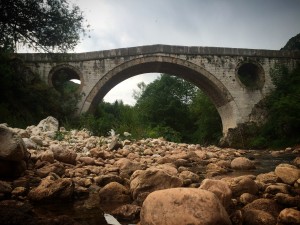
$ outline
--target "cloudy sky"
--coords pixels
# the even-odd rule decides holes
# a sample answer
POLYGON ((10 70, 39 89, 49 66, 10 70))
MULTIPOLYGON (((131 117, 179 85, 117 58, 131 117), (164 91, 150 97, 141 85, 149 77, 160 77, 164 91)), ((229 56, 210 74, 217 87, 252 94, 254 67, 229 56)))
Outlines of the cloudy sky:
MULTIPOLYGON (((160 44, 192 46, 207 46, 260 49, 272 49, 277 50, 284 46, 289 39, 300 32, 300 0, 70 0, 81 8, 88 23, 91 27, 90 38, 85 37, 77 47, 74 52, 83 52, 104 50, 145 45, 160 44)), ((134 104, 131 91, 136 88, 137 83, 141 82, 150 83, 158 74, 145 74, 133 77, 119 84, 106 95, 104 100, 111 102, 121 98, 126 104, 134 104)))

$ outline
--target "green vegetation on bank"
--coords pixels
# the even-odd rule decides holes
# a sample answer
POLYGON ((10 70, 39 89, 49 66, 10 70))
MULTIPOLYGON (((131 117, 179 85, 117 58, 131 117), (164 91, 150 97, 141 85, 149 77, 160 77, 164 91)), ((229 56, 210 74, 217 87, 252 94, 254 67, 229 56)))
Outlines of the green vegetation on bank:
POLYGON ((222 134, 222 125, 217 110, 208 98, 200 90, 190 83, 177 77, 164 74, 148 85, 142 83, 138 85, 139 90, 135 92, 135 97, 137 101, 135 106, 124 105, 122 101, 111 103, 101 102, 98 106, 96 111, 93 115, 87 114, 81 116, 76 126, 87 128, 97 135, 106 135, 113 128, 117 133, 122 134, 125 132, 131 133, 131 137, 136 139, 150 137, 154 138, 163 137, 170 141, 179 142, 210 144, 217 144, 222 134))

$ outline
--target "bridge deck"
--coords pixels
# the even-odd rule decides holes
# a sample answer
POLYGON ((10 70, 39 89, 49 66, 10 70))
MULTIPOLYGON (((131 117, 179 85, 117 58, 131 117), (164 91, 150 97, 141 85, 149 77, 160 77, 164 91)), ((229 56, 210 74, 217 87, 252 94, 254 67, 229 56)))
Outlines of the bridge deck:
POLYGON ((166 54, 189 55, 207 55, 230 56, 243 56, 260 57, 283 58, 300 58, 300 51, 288 51, 276 50, 254 49, 233 48, 215 47, 187 46, 182 46, 162 45, 158 44, 156 45, 152 45, 133 47, 108 50, 78 53, 18 53, 17 55, 21 56, 25 61, 30 62, 43 62, 59 60, 68 61, 83 61, 121 57, 140 55, 154 54, 159 53, 166 54))

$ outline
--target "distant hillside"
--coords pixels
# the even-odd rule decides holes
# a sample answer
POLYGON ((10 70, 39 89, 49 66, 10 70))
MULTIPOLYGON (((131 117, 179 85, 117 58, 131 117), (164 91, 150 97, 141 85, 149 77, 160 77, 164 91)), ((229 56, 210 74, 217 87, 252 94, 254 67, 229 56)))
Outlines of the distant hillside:
POLYGON ((287 43, 281 50, 300 50, 300 33, 290 39, 287 43))

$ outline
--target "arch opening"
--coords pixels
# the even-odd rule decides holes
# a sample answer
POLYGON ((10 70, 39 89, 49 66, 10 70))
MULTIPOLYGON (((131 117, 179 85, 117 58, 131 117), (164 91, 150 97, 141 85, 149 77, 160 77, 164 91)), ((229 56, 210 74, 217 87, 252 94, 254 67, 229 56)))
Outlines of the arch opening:
POLYGON ((142 58, 137 58, 122 64, 110 71, 101 78, 88 95, 84 101, 80 112, 85 112, 87 111, 92 112, 96 106, 113 87, 125 80, 136 75, 147 73, 162 73, 174 75, 192 83, 201 89, 211 100, 217 109, 222 120, 223 134, 226 135, 229 128, 236 127, 237 122, 236 117, 236 113, 238 112, 236 104, 235 104, 231 95, 225 86, 213 75, 201 67, 192 63, 178 58, 159 56, 150 56, 142 58))
POLYGON ((49 80, 49 84, 55 88, 55 89, 61 93, 74 93, 80 91, 81 83, 82 85, 82 80, 80 74, 74 69, 76 68, 71 67, 68 65, 62 65, 53 69, 50 73, 49 80))
POLYGON ((252 62, 245 62, 247 63, 243 63, 237 67, 237 71, 236 74, 241 84, 248 89, 253 90, 261 89, 263 87, 264 83, 264 73, 262 67, 256 63, 252 62))

